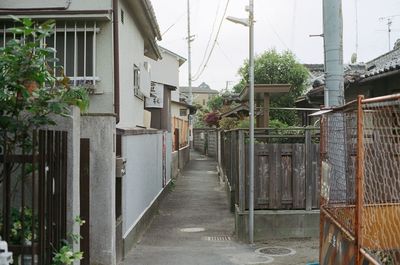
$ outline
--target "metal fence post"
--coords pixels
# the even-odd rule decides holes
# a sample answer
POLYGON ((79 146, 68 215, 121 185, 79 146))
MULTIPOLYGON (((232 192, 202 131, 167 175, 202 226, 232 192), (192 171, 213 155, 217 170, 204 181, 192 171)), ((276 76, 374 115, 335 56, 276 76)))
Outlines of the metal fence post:
POLYGON ((306 188, 305 190, 306 194, 306 210, 311 212, 312 208, 312 203, 313 191, 312 186, 313 182, 312 177, 313 176, 312 171, 312 141, 312 137, 311 130, 305 129, 305 168, 306 176, 305 180, 306 188))
POLYGON ((362 245, 362 223, 363 193, 363 167, 364 161, 363 132, 363 117, 362 100, 364 99, 363 95, 358 97, 357 112, 357 158, 356 179, 356 183, 355 192, 356 196, 355 221, 355 230, 356 252, 356 265, 361 265, 361 252, 360 252, 362 245))

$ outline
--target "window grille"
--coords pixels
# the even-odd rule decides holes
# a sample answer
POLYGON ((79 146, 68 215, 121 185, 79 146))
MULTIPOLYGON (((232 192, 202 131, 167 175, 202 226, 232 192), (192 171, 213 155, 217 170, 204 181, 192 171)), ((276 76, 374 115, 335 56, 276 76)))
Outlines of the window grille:
MULTIPOLYGON (((55 29, 55 34, 45 39, 46 46, 54 48, 57 52, 54 54, 54 58, 58 58, 58 62, 53 62, 54 76, 61 77, 63 72, 71 81, 71 85, 75 86, 82 85, 94 85, 101 79, 97 76, 96 61, 96 49, 97 35, 100 31, 95 22, 64 22, 60 23, 57 23, 55 29)), ((17 25, 10 24, 3 24, 0 30, 0 43, 4 48, 8 41, 16 36, 6 30, 17 25)))

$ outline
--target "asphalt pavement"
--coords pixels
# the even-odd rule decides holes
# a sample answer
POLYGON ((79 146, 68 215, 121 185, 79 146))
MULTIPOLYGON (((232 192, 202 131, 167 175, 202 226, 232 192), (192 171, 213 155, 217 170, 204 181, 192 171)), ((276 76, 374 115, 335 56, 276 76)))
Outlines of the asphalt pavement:
POLYGON ((235 241, 234 232, 234 216, 229 210, 228 201, 224 185, 219 182, 217 170, 217 163, 213 160, 192 151, 190 161, 179 177, 174 183, 170 192, 160 206, 159 213, 154 218, 148 230, 137 244, 127 255, 125 259, 120 265, 240 265, 263 264, 304 264, 318 259, 318 243, 316 239, 288 240, 281 240, 266 242, 262 244, 251 245, 235 241), (283 246, 292 250, 289 255, 277 256, 265 255, 256 250, 265 246, 270 247, 283 246))

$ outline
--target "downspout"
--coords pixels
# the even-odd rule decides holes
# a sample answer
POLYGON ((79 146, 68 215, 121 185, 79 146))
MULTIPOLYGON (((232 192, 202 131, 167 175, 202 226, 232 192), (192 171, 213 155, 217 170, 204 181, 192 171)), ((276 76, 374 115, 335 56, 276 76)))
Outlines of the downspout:
POLYGON ((326 86, 324 91, 325 107, 334 106, 340 106, 344 104, 344 79, 343 56, 343 27, 342 4, 342 0, 323 0, 323 17, 324 41, 325 63, 325 82, 326 86))
POLYGON ((114 66, 114 112, 116 115, 116 123, 118 124, 120 120, 120 80, 119 57, 119 23, 118 14, 119 10, 118 3, 119 0, 113 0, 113 44, 114 66))

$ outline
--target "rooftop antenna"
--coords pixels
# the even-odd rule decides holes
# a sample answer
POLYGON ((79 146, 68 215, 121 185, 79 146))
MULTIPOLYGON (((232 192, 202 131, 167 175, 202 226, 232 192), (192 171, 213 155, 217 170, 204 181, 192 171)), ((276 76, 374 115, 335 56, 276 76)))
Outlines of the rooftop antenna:
POLYGON ((391 49, 391 31, 392 31, 391 27, 393 22, 393 18, 398 17, 400 17, 400 15, 391 15, 393 16, 381 17, 378 19, 381 21, 386 20, 387 24, 388 32, 388 51, 392 50, 391 49))
POLYGON ((358 0, 355 0, 355 8, 356 24, 355 22, 356 30, 356 56, 358 55, 359 43, 359 35, 358 18, 358 0))

